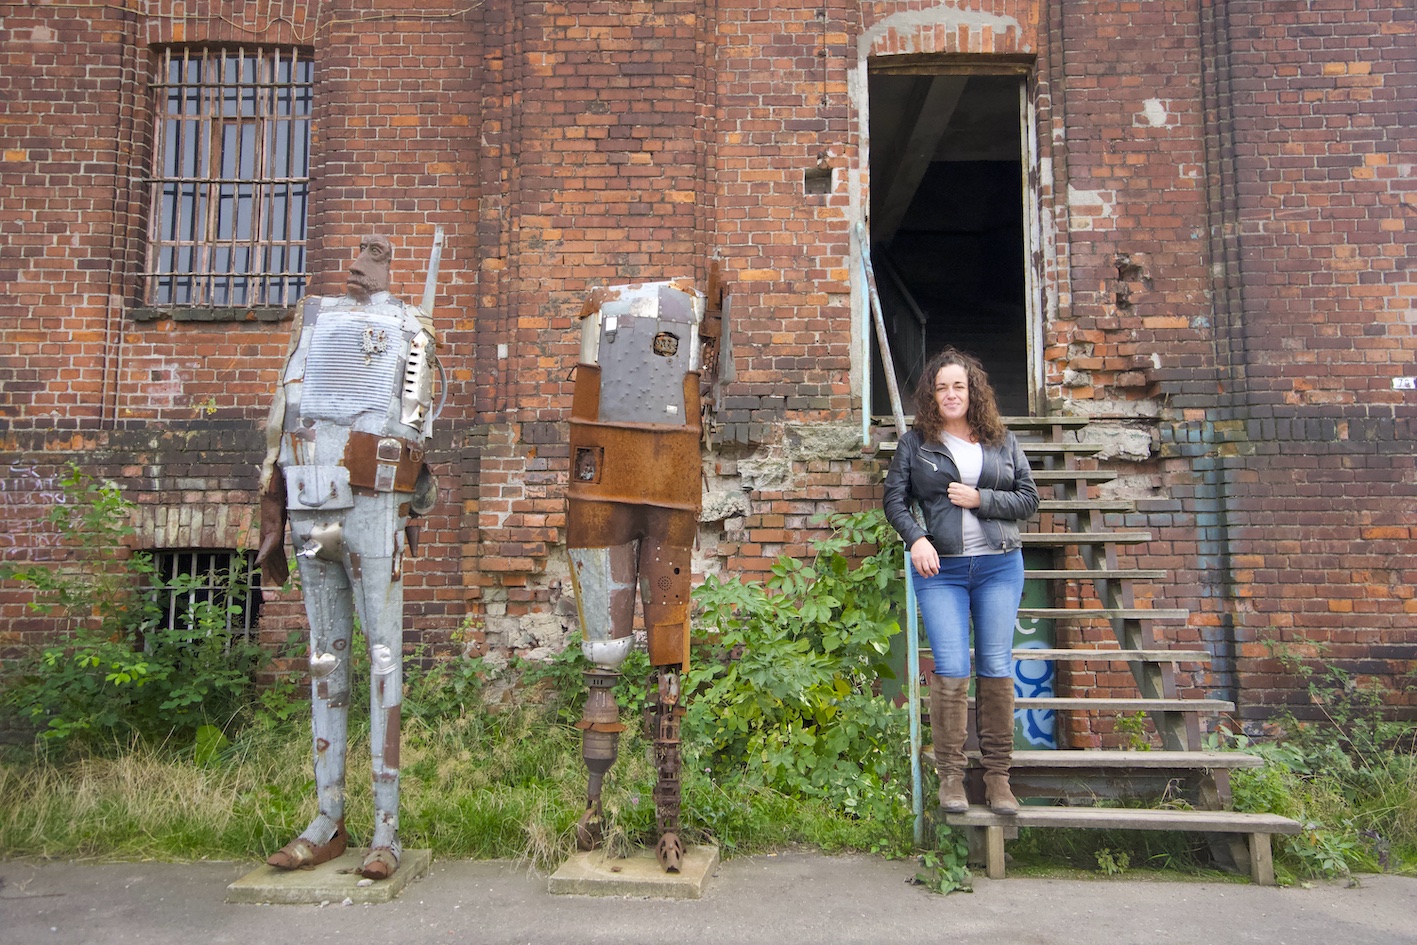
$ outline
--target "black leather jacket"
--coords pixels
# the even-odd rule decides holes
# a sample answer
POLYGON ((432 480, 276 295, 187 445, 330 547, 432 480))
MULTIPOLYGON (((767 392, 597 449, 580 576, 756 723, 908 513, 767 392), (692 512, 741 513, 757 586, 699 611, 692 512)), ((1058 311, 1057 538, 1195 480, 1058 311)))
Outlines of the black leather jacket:
MULTIPOLYGON (((902 437, 885 480, 884 510, 888 519, 909 547, 922 536, 928 536, 940 555, 963 554, 962 510, 948 501, 947 486, 961 477, 949 449, 941 442, 926 443, 917 430, 910 430, 902 437), (918 503, 924 519, 923 526, 912 512, 912 504, 918 503)), ((988 543, 997 550, 1008 551, 1021 547, 1018 523, 1036 513, 1040 499, 1027 460, 1011 432, 1000 446, 983 445, 979 488, 981 504, 975 512, 988 543)))

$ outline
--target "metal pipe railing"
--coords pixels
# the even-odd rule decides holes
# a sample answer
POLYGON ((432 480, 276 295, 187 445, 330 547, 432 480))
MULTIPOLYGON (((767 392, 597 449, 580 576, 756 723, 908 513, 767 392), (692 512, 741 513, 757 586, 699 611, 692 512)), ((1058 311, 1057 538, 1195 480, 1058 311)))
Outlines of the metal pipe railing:
MULTIPOLYGON (((909 547, 902 543, 906 593, 907 631, 908 640, 906 649, 907 703, 911 762, 913 834, 917 847, 924 845, 923 778, 921 766, 922 739, 920 715, 919 621, 915 591, 911 575, 909 547)), ((870 334, 864 323, 864 313, 868 308, 873 318, 898 438, 903 437, 907 429, 882 308, 871 261, 870 247, 863 222, 857 222, 855 232, 868 304, 863 306, 862 342, 863 346, 863 402, 862 407, 863 445, 869 444, 870 402, 870 334)))

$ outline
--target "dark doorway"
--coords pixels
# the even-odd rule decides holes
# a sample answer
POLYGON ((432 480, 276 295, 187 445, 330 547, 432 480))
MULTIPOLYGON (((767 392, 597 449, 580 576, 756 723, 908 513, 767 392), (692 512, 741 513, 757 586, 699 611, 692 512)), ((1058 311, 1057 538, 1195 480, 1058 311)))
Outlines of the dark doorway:
MULTIPOLYGON (((998 397, 1001 411, 1009 416, 1029 414, 1028 293, 1023 150, 1022 76, 882 73, 869 76, 870 133, 871 253, 897 377, 908 414, 912 409, 908 401, 927 358, 949 343, 982 359, 998 397)), ((873 413, 890 413, 879 350, 873 358, 873 413)))

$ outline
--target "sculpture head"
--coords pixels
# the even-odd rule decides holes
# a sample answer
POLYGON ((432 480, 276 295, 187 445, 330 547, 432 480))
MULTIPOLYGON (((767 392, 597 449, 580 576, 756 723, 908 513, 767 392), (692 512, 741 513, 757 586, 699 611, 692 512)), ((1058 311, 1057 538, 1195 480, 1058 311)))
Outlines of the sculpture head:
POLYGON ((390 264, 393 250, 391 242, 384 236, 372 235, 361 240, 359 255, 350 267, 346 287, 349 296, 360 302, 368 302, 373 294, 390 289, 390 264))

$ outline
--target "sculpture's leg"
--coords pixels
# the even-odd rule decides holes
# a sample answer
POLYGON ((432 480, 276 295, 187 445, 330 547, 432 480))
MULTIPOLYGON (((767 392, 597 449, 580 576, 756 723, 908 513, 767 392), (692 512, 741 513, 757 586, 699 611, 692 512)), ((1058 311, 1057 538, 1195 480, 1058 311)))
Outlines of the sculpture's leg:
POLYGON ((401 563, 404 521, 396 515, 395 494, 387 493, 357 498, 347 526, 347 566, 354 585, 356 606, 369 650, 371 669, 370 726, 374 805, 374 830, 369 851, 359 871, 366 878, 383 879, 395 871, 402 852, 398 834, 399 817, 403 618, 401 563))
POLYGON ((573 582, 583 635, 582 650, 594 667, 584 675, 589 690, 583 717, 577 725, 583 732, 583 757, 588 770, 587 805, 576 830, 579 848, 587 850, 597 847, 603 838, 602 786, 604 777, 617 758, 619 733, 623 730, 612 690, 620 675, 616 670, 629 653, 633 643, 632 630, 637 542, 631 541, 604 548, 569 548, 573 582))
MULTIPOLYGON (((353 604, 351 588, 342 563, 306 555, 298 558, 311 642, 309 661, 311 682, 313 761, 319 812, 298 838, 267 859, 269 864, 284 870, 317 865, 343 854, 348 842, 344 827, 347 724, 350 689, 350 656, 353 604)), ((309 539, 310 520, 295 523, 297 546, 309 539)))
POLYGON ((641 595, 648 638, 650 662, 654 668, 650 696, 652 755, 657 777, 654 793, 659 839, 656 850, 657 860, 666 871, 678 872, 685 847, 680 839, 681 783, 680 722, 684 709, 681 703, 680 672, 687 666, 689 649, 689 597, 691 585, 691 548, 696 521, 692 512, 657 510, 650 522, 653 535, 642 542, 640 565, 641 595))
POLYGON ((666 872, 679 872, 685 847, 680 839, 681 781, 680 724, 684 709, 680 702, 680 665, 655 667, 651 677, 649 710, 652 730, 652 758, 657 778, 653 793, 659 839, 656 848, 656 858, 666 872))
POLYGON ((617 672, 596 668, 584 673, 588 691, 582 718, 576 725, 583 730, 582 756, 588 772, 586 809, 577 825, 577 845, 582 850, 596 849, 603 839, 603 810, 601 796, 604 777, 617 759, 619 734, 626 727, 618 721, 618 708, 612 690, 622 675, 617 672))

